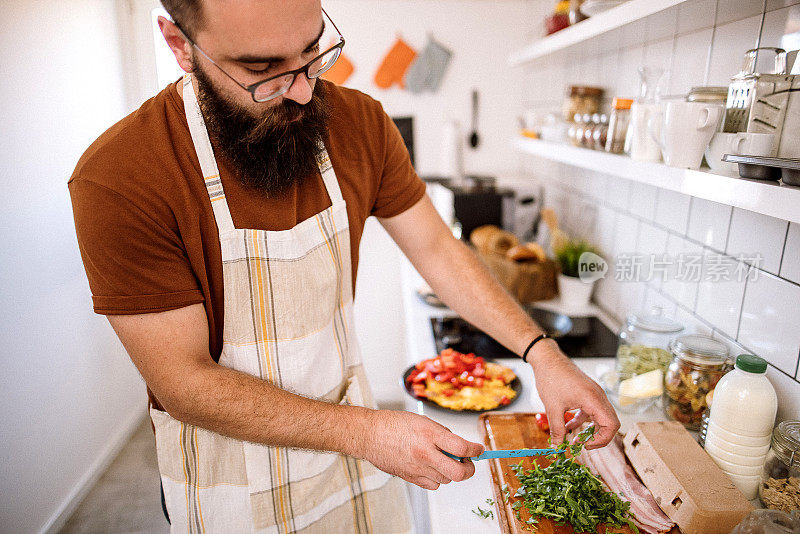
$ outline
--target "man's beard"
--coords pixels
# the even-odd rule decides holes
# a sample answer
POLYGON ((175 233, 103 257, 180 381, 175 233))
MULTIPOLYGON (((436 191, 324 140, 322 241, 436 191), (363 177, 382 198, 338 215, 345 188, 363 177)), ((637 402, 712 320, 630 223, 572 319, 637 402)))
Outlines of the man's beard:
POLYGON ((320 151, 320 145, 327 128, 328 110, 323 83, 316 83, 311 100, 306 106, 287 99, 266 109, 263 114, 255 115, 243 107, 225 98, 195 62, 194 75, 197 80, 199 102, 210 137, 215 142, 215 147, 233 166, 234 174, 243 185, 271 195, 280 195, 316 171, 317 167, 316 157, 320 151))

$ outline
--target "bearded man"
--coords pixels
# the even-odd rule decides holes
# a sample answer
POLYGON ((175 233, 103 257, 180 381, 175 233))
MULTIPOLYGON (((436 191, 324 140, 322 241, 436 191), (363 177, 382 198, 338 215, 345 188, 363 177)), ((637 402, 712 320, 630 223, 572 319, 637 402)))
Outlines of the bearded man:
POLYGON ((147 384, 166 511, 175 532, 378 533, 409 532, 410 525, 404 480, 430 490, 473 476, 474 464, 450 459, 443 451, 462 457, 476 456, 483 448, 414 413, 375 409, 353 331, 352 300, 361 234, 367 217, 375 216, 439 296, 458 313, 530 362, 557 441, 564 435, 563 412, 581 409, 573 424, 592 418, 599 428, 593 447, 607 444, 620 424, 599 387, 582 373, 498 285, 465 246, 454 238, 425 195, 425 187, 414 171, 398 131, 377 101, 357 91, 339 87, 318 78, 336 61, 345 41, 317 0, 163 0, 173 20, 159 19, 160 30, 186 74, 104 133, 83 155, 69 183, 79 243, 97 313, 105 314, 147 384), (336 34, 332 46, 323 35, 336 34))

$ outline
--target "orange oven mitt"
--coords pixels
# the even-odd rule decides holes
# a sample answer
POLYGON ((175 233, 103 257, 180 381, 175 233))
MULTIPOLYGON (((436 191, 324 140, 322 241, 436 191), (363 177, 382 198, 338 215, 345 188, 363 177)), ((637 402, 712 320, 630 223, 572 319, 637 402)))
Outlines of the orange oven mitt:
POLYGON ((409 46, 402 38, 398 37, 395 43, 385 56, 375 75, 374 81, 378 88, 387 89, 397 83, 401 88, 405 88, 404 79, 405 73, 416 57, 417 55, 416 51, 409 46))

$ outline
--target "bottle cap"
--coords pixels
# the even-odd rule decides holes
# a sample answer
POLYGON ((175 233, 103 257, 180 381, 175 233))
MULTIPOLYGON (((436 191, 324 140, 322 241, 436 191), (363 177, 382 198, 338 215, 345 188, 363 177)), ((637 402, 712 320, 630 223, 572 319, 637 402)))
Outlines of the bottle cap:
POLYGON ((632 103, 634 103, 632 99, 625 98, 615 97, 612 102, 613 109, 622 110, 626 110, 630 109, 632 103))
POLYGON ((752 373, 761 374, 766 373, 767 367, 767 362, 763 359, 757 356, 750 354, 739 354, 736 359, 736 367, 744 371, 752 373))

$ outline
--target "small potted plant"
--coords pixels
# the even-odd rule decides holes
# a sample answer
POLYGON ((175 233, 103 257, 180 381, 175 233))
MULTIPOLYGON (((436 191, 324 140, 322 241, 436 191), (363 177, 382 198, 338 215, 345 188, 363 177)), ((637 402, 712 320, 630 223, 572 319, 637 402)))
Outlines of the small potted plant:
POLYGON ((565 307, 572 309, 579 309, 584 307, 589 303, 594 286, 595 280, 580 276, 581 256, 585 253, 591 253, 599 257, 598 250, 586 241, 582 239, 566 238, 553 247, 555 258, 560 267, 560 272, 558 276, 558 284, 561 301, 565 307))

